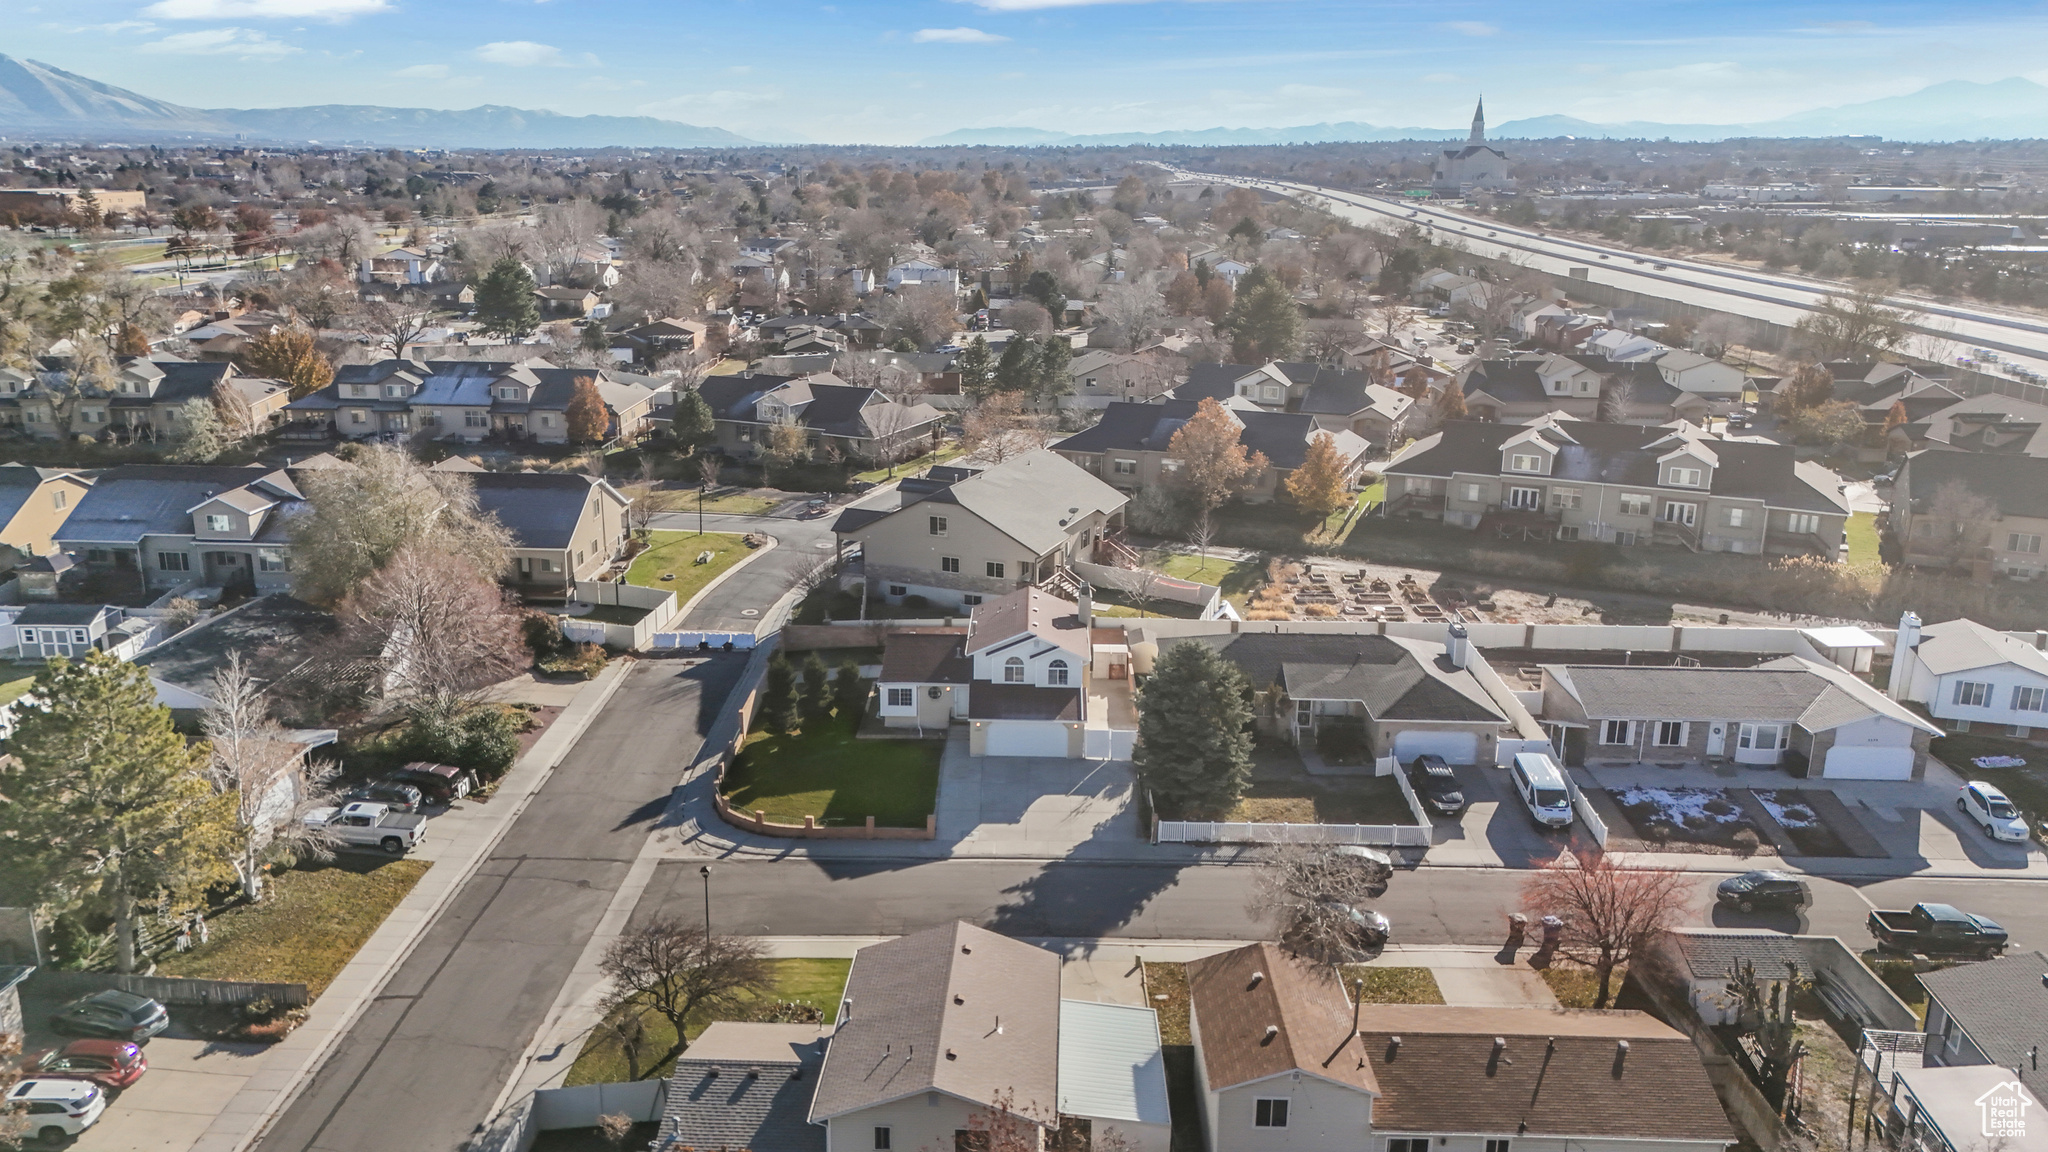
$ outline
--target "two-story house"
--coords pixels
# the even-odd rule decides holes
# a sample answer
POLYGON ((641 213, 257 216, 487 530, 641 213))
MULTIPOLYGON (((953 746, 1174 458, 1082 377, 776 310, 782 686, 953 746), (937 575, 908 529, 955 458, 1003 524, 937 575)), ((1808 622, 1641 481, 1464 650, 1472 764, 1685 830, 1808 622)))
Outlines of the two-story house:
POLYGON ((494 516, 512 535, 512 570, 503 577, 514 590, 530 598, 549 599, 570 594, 576 581, 595 580, 625 549, 629 533, 626 516, 630 500, 604 479, 573 473, 515 473, 478 471, 468 474, 480 512, 494 516))
POLYGON ((1039 449, 985 468, 942 466, 859 501, 843 510, 833 527, 842 552, 848 544, 860 545, 860 560, 842 571, 843 586, 866 582, 866 594, 895 604, 916 595, 942 607, 970 606, 1022 587, 1054 581, 1070 594, 1079 588, 1068 567, 1076 560, 1090 561, 1104 534, 1121 531, 1127 496, 1051 450, 1039 449))
POLYGON ((1187 381, 1172 392, 1173 398, 1183 400, 1216 399, 1220 402, 1241 401, 1232 407, 1255 406, 1264 411, 1313 415, 1317 427, 1331 432, 1349 431, 1383 450, 1400 441, 1415 403, 1414 398, 1392 387, 1373 383, 1366 371, 1335 368, 1308 362, 1274 362, 1262 366, 1210 364, 1192 366, 1187 381))
POLYGON ((1938 969, 1918 976, 1927 995, 1926 1034, 1922 1057, 1925 1064, 1946 1067, 1989 1065, 2022 1081, 2038 1095, 2044 1086, 2041 1052, 2048 1042, 2048 956, 2038 951, 2012 952, 1993 959, 1938 969))
POLYGON ((579 379, 592 379, 609 414, 606 439, 644 435, 674 401, 673 382, 609 369, 559 368, 540 361, 419 361, 390 358, 374 364, 343 366, 329 387, 290 403, 285 410, 299 434, 357 439, 381 436, 412 436, 468 442, 490 439, 562 444, 569 440, 567 412, 579 379))
POLYGON ((43 556, 52 551, 55 532, 71 514, 91 485, 91 481, 68 470, 34 467, 18 463, 0 464, 0 563, 9 561, 4 550, 11 549, 17 561, 43 556))
POLYGON ((1624 545, 1667 543, 1691 549, 1756 554, 1814 554, 1833 560, 1839 553, 1849 512, 1840 476, 1815 463, 1798 459, 1789 445, 1714 437, 1683 421, 1656 427, 1577 421, 1549 414, 1523 426, 1457 420, 1410 446, 1386 466, 1389 514, 1431 518, 1508 540, 1602 541, 1624 545))
MULTIPOLYGON (((1051 445, 1053 451, 1117 488, 1134 491, 1158 484, 1180 465, 1171 455, 1172 437, 1198 412, 1198 401, 1176 399, 1153 403, 1113 402, 1103 409, 1103 416, 1094 426, 1051 445)), ((1245 489, 1240 498, 1253 504, 1272 501, 1283 492, 1286 478, 1303 463, 1312 442, 1321 436, 1331 437, 1348 477, 1361 469, 1373 445, 1347 428, 1327 430, 1310 414, 1266 410, 1233 400, 1224 412, 1238 426, 1240 442, 1248 452, 1263 453, 1269 466, 1245 489)))
POLYGON ((83 387, 70 402, 67 419, 57 393, 43 377, 63 374, 67 368, 61 361, 47 360, 33 373, 0 368, 0 426, 12 426, 38 438, 143 434, 174 438, 185 435, 183 408, 192 399, 232 404, 249 432, 262 431, 274 423, 290 399, 288 386, 280 381, 243 375, 229 362, 192 362, 166 356, 158 359, 124 358, 111 379, 83 387))
POLYGON ((907 455, 927 442, 933 442, 944 418, 937 408, 923 402, 903 403, 876 389, 852 385, 829 373, 792 377, 747 373, 707 377, 697 389, 713 413, 717 446, 726 454, 743 460, 758 457, 768 448, 772 428, 793 424, 805 430, 807 443, 812 450, 830 449, 851 460, 872 461, 907 455))
POLYGON ((1649 361, 1615 361, 1591 354, 1527 353, 1505 359, 1472 361, 1459 379, 1469 418, 1520 424, 1551 412, 1581 420, 1607 419, 1622 423, 1661 424, 1677 420, 1703 423, 1717 410, 1718 399, 1696 394, 1673 384, 1649 361))
POLYGON ((239 585, 261 592, 287 589, 291 579, 286 520, 305 498, 286 471, 253 466, 124 465, 105 471, 54 535, 55 545, 78 558, 88 570, 135 573, 147 589, 167 589, 190 583, 220 586, 239 585))
POLYGON ((1964 566, 2017 579, 2037 579, 2048 572, 2048 555, 2042 544, 2048 537, 2048 458, 1953 451, 1932 448, 1909 454, 1895 478, 1889 525, 1908 565, 1936 567, 1964 566), (1958 516, 1974 516, 1972 523, 1958 524, 1958 516))
POLYGON ((1983 724, 2023 739, 2048 726, 2048 631, 2018 636, 1992 629, 1964 617, 1923 628, 1917 614, 1909 612, 1900 617, 1888 690, 1893 699, 1922 704, 1929 714, 1958 732, 1983 724))

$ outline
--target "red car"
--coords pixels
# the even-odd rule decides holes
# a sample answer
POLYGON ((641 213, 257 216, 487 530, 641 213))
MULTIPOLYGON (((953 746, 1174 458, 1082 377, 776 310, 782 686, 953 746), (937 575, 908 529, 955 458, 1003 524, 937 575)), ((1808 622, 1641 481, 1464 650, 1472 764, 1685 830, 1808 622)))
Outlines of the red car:
POLYGON ((32 1058, 27 1069, 32 1073, 89 1081, 110 1089, 123 1089, 140 1079, 148 1067, 141 1049, 133 1043, 103 1039, 81 1039, 70 1042, 60 1049, 49 1050, 32 1058))

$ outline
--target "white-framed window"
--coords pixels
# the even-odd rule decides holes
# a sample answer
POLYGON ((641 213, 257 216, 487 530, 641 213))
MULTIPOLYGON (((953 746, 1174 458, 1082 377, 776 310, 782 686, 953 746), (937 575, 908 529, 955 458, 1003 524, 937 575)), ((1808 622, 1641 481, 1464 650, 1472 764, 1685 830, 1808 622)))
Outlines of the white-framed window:
POLYGON ((474 427, 479 428, 488 426, 488 417, 486 413, 478 411, 465 411, 464 416, 465 427, 474 427))
POLYGON ((1472 503, 1482 502, 1482 485, 1478 483, 1468 483, 1461 485, 1462 498, 1465 502, 1472 503))
POLYGON ((1113 459, 1113 471, 1115 475, 1127 476, 1136 474, 1137 461, 1130 459, 1113 459))
POLYGON ((942 556, 940 562, 942 572, 951 573, 959 573, 961 569, 961 562, 958 557, 942 556))
POLYGON ((979 595, 971 594, 963 596, 963 604, 970 607, 983 604, 983 597, 979 595))
POLYGON ((1652 512, 1652 498, 1646 494, 1624 493, 1619 496, 1619 512, 1624 515, 1649 516, 1652 512))
POLYGON ((60 510, 66 507, 68 503, 68 491, 64 489, 60 488, 52 491, 53 503, 53 507, 60 510))
POLYGON ((1790 513, 1787 518, 1788 531, 1798 534, 1817 534, 1820 527, 1820 518, 1817 514, 1807 513, 1790 513))
POLYGON ((1676 721, 1659 721, 1656 727, 1655 745, 1661 747, 1682 747, 1685 742, 1685 723, 1676 721))
POLYGON ((87 642, 88 638, 87 630, 83 629, 74 629, 72 632, 72 640, 74 644, 83 644, 87 642))
POLYGON ((1268 385, 1263 390, 1263 397, 1266 402, 1277 402, 1281 400, 1283 396, 1283 391, 1278 385, 1268 385))
POLYGON ((1662 519, 1666 522, 1690 527, 1695 524, 1699 505, 1690 503, 1668 502, 1664 506, 1662 519))
POLYGON ((1610 720, 1602 721, 1601 734, 1601 743, 1605 745, 1630 745, 1634 743, 1633 722, 1625 720, 1610 720))
POLYGON ((361 410, 351 410, 351 423, 357 425, 362 425, 367 423, 367 413, 361 410))
POLYGON ((1387 1152, 1430 1152, 1430 1140, 1426 1137, 1398 1137, 1387 1139, 1387 1152))
POLYGON ((1069 682, 1069 666, 1064 660, 1056 659, 1049 664, 1047 668, 1046 681, 1048 686, 1067 686, 1069 682))
POLYGON ((887 691, 887 705, 893 708, 903 708, 912 707, 914 703, 915 690, 911 688, 889 687, 887 691))
POLYGON ((1263 1128, 1284 1128, 1288 1127, 1289 1100, 1284 1098, 1260 1098, 1255 1101, 1254 1127, 1263 1128))
POLYGON ((1570 525, 1560 525, 1556 533, 1556 539, 1562 542, 1578 542, 1581 538, 1580 526, 1570 525))
POLYGON ((2008 537, 2007 551, 2012 553, 2039 554, 2042 550, 2042 538, 2040 534, 2010 533, 2008 537))
POLYGON ((2013 690, 2011 708, 2016 711, 2041 711, 2048 710, 2048 688, 2039 687, 2017 686, 2013 690))
POLYGON ((541 414, 539 422, 541 427, 546 428, 554 428, 554 417, 550 414, 541 414))
POLYGON ((391 398, 397 398, 402 397, 405 393, 404 386, 397 384, 387 384, 385 387, 385 396, 391 398))
POLYGON ((206 518, 207 529, 211 532, 226 532, 230 530, 231 524, 230 518, 226 515, 217 515, 209 514, 206 518))
POLYGON ((1489 1139, 1485 1141, 1485 1152, 1511 1152, 1511 1140, 1503 1138, 1489 1139))
POLYGON ((264 550, 259 552, 258 557, 259 570, 266 572, 281 572, 290 570, 290 564, 288 556, 278 550, 264 550))
POLYGON ((1006 567, 1005 562, 988 561, 985 566, 987 577, 1000 579, 1005 577, 1006 567))
POLYGON ((1738 746, 1745 749, 1782 750, 1789 745, 1789 727, 1775 725, 1741 724, 1738 735, 1738 746))
POLYGON ((946 536, 948 531, 948 518, 943 516, 930 516, 928 520, 928 534, 934 536, 946 536))
POLYGON ((1726 510, 1725 520, 1728 527, 1735 528, 1742 528, 1747 526, 1749 510, 1741 507, 1731 507, 1726 510))
POLYGON ((1702 485, 1703 469, 1674 466, 1666 470, 1666 484, 1674 486, 1698 488, 1702 485))
POLYGON ((190 557, 184 553, 164 552, 158 554, 158 561, 160 570, 167 571, 190 571, 190 557))
POLYGON ((1003 682, 1008 683, 1026 683, 1026 672, 1025 661, 1020 657, 1012 656, 1005 661, 1003 672, 1003 682))
POLYGON ((1295 722, 1298 727, 1305 727, 1313 725, 1314 701, 1300 700, 1296 702, 1296 715, 1295 722))
POLYGON ((1540 508, 1542 504, 1542 490, 1538 488, 1512 487, 1508 489, 1507 503, 1510 508, 1532 510, 1540 508))
POLYGON ((1582 493, 1580 489, 1573 487, 1555 487, 1550 490, 1550 501, 1552 509, 1578 509, 1582 507, 1582 493))
POLYGON ((1989 705, 1991 684, 1979 682, 1957 681, 1954 689, 1952 703, 1959 706, 1984 707, 1989 705))
POLYGON ((1510 471, 1530 473, 1543 473, 1547 471, 1547 458, 1540 454, 1517 454, 1510 454, 1508 465, 1510 471))

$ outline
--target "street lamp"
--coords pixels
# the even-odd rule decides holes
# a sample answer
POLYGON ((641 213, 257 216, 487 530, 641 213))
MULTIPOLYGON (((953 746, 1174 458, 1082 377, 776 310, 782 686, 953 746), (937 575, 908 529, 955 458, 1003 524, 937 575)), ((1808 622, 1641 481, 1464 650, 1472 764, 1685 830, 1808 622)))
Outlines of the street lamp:
POLYGON ((711 924, 709 890, 709 882, 712 870, 708 864, 700 867, 700 874, 703 880, 705 935, 708 943, 711 936, 711 924))
POLYGON ((703 504, 706 491, 708 487, 708 482, 700 482, 698 498, 699 512, 699 536, 704 535, 704 509, 703 504))

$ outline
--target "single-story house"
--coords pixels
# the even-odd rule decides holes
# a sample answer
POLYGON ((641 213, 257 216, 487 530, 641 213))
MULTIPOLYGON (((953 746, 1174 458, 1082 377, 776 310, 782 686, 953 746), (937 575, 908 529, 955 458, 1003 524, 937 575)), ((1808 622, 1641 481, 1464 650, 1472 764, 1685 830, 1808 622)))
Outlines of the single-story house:
POLYGON ((1991 1065, 2014 1074, 2036 1092, 2045 1084, 2039 1055, 2048 1045, 2048 955, 2034 950, 2009 952, 1998 958, 1921 973, 1919 979, 1928 996, 1923 1062, 1943 1066, 1991 1065))

